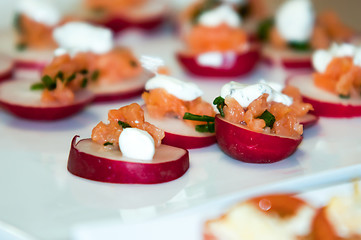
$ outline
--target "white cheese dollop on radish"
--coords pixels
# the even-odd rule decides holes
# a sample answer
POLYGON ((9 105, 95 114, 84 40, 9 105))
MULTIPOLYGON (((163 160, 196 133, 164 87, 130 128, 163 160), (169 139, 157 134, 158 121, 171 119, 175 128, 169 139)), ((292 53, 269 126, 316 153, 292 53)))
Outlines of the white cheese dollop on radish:
POLYGON ((235 11, 230 4, 223 4, 219 6, 200 15, 198 20, 199 24, 210 27, 215 27, 220 25, 224 23, 231 27, 238 27, 240 26, 242 21, 240 17, 235 11))
POLYGON ((285 105, 290 106, 293 102, 292 98, 274 89, 269 85, 265 83, 259 83, 250 85, 246 84, 242 84, 235 82, 231 81, 223 86, 221 90, 221 95, 224 99, 227 96, 231 96, 243 107, 248 107, 250 103, 265 93, 269 94, 267 101, 272 102, 273 101, 285 104, 285 105))
POLYGON ((308 41, 312 33, 314 25, 315 19, 312 3, 308 0, 287 0, 278 10, 276 14, 275 20, 276 26, 279 32, 283 38, 290 42, 304 42, 308 41))
POLYGON ((48 26, 53 26, 57 24, 58 24, 62 17, 60 13, 55 6, 51 5, 48 1, 42 0, 21 0, 17 6, 17 11, 22 14, 23 14, 36 21, 37 22, 41 23, 48 26))
POLYGON ((72 56, 79 52, 92 52, 96 54, 101 54, 105 53, 109 51, 114 47, 113 39, 113 35, 110 29, 94 26, 90 24, 83 22, 71 22, 57 28, 53 32, 53 36, 60 48, 55 51, 55 55, 61 55, 68 52, 72 56))
POLYGON ((146 160, 147 161, 152 160, 155 153, 155 148, 154 141, 151 135, 146 131, 135 128, 125 128, 122 132, 119 137, 119 146, 120 150, 125 157, 142 160, 146 160))
POLYGON ((158 88, 162 88, 168 92, 168 93, 173 95, 178 98, 185 101, 191 101, 203 95, 203 91, 195 84, 190 82, 185 82, 170 76, 158 74, 147 82, 145 86, 145 90, 150 90, 158 88))
POLYGON ((355 65, 361 65, 361 49, 359 49, 355 46, 351 44, 347 43, 339 44, 333 43, 329 49, 327 50, 322 49, 318 50, 315 51, 312 56, 312 62, 313 66, 317 72, 322 73, 324 73, 328 65, 332 60, 333 58, 338 57, 352 57, 355 65))

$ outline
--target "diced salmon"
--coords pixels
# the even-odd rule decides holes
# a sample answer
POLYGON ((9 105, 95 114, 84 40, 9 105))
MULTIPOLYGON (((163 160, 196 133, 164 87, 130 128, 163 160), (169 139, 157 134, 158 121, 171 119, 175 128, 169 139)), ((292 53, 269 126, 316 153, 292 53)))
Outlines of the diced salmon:
POLYGON ((117 121, 121 121, 128 124, 132 127, 147 131, 153 138, 157 148, 161 143, 161 141, 164 137, 164 131, 145 121, 144 117, 144 113, 143 109, 138 104, 134 103, 129 105, 122 107, 118 109, 114 109, 109 111, 108 116, 109 124, 105 124, 101 122, 93 129, 92 134, 92 140, 98 143, 103 144, 107 142, 117 145, 119 144, 118 140, 121 133, 123 129, 117 121))
POLYGON ((291 108, 293 113, 298 117, 301 117, 305 115, 310 111, 313 110, 313 106, 312 105, 308 103, 304 103, 302 99, 302 96, 298 88, 295 87, 290 85, 287 85, 282 91, 283 94, 285 94, 293 99, 293 102, 291 106, 289 107, 291 108))
POLYGON ((200 25, 195 25, 191 30, 185 40, 186 43, 190 52, 197 54, 200 53, 212 51, 227 51, 232 50, 236 51, 238 50, 242 50, 247 42, 247 35, 244 31, 239 28, 235 28, 231 27, 226 24, 222 24, 215 27, 211 27, 200 25))
POLYGON ((90 9, 99 10, 103 11, 107 13, 113 13, 115 14, 120 12, 125 11, 130 8, 135 8, 146 2, 148 0, 86 0, 85 3, 86 7, 90 9))
POLYGON ((343 23, 335 11, 329 10, 323 12, 319 14, 318 19, 319 24, 324 27, 330 37, 333 41, 341 42, 349 40, 353 35, 354 31, 343 23))
POLYGON ((287 42, 281 35, 275 26, 273 26, 270 31, 269 33, 269 37, 270 43, 274 48, 283 49, 287 48, 287 42))
POLYGON ((316 24, 313 30, 310 41, 310 44, 313 49, 327 49, 329 46, 331 42, 331 40, 327 33, 326 29, 318 24, 316 24))
POLYGON ((225 100, 226 105, 223 109, 226 119, 234 123, 242 124, 248 128, 253 131, 265 133, 271 133, 284 136, 293 137, 297 137, 303 134, 303 127, 299 123, 295 114, 292 108, 285 105, 281 103, 273 102, 267 102, 268 94, 263 94, 258 98, 251 103, 247 108, 243 108, 234 98, 228 96, 225 100), (265 120, 257 118, 265 112, 267 109, 275 118, 275 122, 272 129, 266 126, 265 120))
MULTIPOLYGON (((153 89, 148 92, 143 92, 142 97, 148 111, 151 116, 156 118, 171 117, 182 119, 185 113, 189 112, 193 114, 202 115, 215 116, 215 112, 212 105, 204 101, 200 97, 192 101, 184 101, 167 92, 167 91, 161 88, 156 88, 158 89, 153 89)), ((185 121, 189 123, 196 125, 202 123, 195 121, 185 121)))
POLYGON ((337 57, 332 60, 327 67, 324 73, 313 73, 314 84, 318 87, 338 95, 349 96, 352 91, 360 92, 361 82, 361 67, 354 65, 351 57, 337 57))

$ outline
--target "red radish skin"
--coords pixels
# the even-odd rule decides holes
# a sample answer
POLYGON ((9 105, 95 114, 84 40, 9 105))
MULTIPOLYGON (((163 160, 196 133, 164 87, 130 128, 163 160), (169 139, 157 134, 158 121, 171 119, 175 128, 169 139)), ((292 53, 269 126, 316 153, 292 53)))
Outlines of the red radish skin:
POLYGON ((311 58, 311 53, 309 52, 304 53, 300 52, 293 51, 289 49, 285 50, 280 50, 274 49, 270 46, 265 46, 263 49, 263 55, 262 57, 264 62, 269 65, 273 66, 274 65, 280 65, 286 69, 311 69, 313 68, 311 58))
POLYGON ((139 76, 129 79, 125 79, 121 82, 112 84, 112 83, 101 85, 89 85, 89 89, 94 92, 95 96, 95 102, 107 102, 127 99, 133 97, 140 96, 144 89, 145 85, 148 80, 154 76, 154 74, 147 70, 144 70, 139 76))
POLYGON ((72 140, 68 161, 68 171, 73 174, 80 177, 96 181, 111 183, 138 184, 154 184, 168 182, 183 176, 189 167, 189 154, 187 150, 179 148, 163 145, 156 149, 156 153, 152 161, 145 161, 123 158, 119 150, 114 150, 107 152, 100 149, 105 147, 94 142, 90 139, 84 139, 76 142, 79 136, 75 136, 72 140))
POLYGON ((298 138, 291 138, 268 134, 258 133, 247 129, 239 124, 234 124, 226 120, 219 115, 217 115, 215 121, 215 126, 216 136, 218 144, 223 151, 234 159, 249 163, 271 163, 279 161, 288 157, 294 153, 302 140, 302 135, 298 138))
POLYGON ((31 82, 21 80, 13 80, 2 83, 0 86, 0 106, 1 106, 10 113, 18 117, 31 120, 51 121, 69 117, 79 112, 94 100, 94 94, 88 91, 84 90, 77 92, 75 102, 69 105, 59 104, 43 104, 40 100, 41 92, 33 93, 30 89, 31 82))
POLYGON ((0 82, 1 82, 5 80, 11 79, 13 75, 14 63, 14 62, 11 58, 4 56, 0 56, 0 82))
POLYGON ((306 129, 314 125, 318 122, 319 118, 319 117, 313 114, 309 113, 304 116, 299 118, 298 121, 299 119, 300 124, 302 124, 304 129, 306 129))
POLYGON ((128 28, 136 28, 148 31, 153 30, 161 26, 164 21, 165 21, 165 17, 163 13, 156 16, 154 16, 150 18, 141 19, 137 20, 128 19, 125 17, 111 17, 105 21, 101 22, 97 22, 97 24, 99 24, 110 29, 115 33, 117 33, 122 31, 128 28))
POLYGON ((205 77, 235 77, 245 75, 251 72, 255 67, 259 61, 260 57, 260 47, 258 43, 253 43, 248 51, 241 53, 236 53, 235 59, 229 62, 224 54, 223 57, 223 64, 218 67, 204 66, 198 63, 197 59, 198 55, 190 55, 189 53, 181 52, 177 52, 176 56, 178 60, 185 70, 192 74, 205 77))
POLYGON ((314 110, 312 113, 317 116, 323 117, 344 118, 348 118, 361 116, 361 96, 353 96, 349 99, 342 99, 335 95, 317 87, 313 84, 313 80, 312 75, 306 74, 292 76, 288 79, 287 79, 286 83, 296 87, 300 90, 303 97, 303 101, 312 104, 314 110))
POLYGON ((168 145, 186 149, 192 149, 206 147, 215 143, 216 143, 216 138, 214 133, 200 133, 196 131, 194 126, 186 124, 183 120, 175 118, 166 117, 161 119, 157 119, 150 116, 145 106, 143 106, 144 114, 146 121, 162 129, 165 133, 165 137, 163 138, 162 143, 168 145))
POLYGON ((37 59, 31 60, 15 59, 15 68, 17 69, 21 69, 32 70, 42 72, 43 69, 50 63, 46 62, 40 61, 35 60, 37 59))

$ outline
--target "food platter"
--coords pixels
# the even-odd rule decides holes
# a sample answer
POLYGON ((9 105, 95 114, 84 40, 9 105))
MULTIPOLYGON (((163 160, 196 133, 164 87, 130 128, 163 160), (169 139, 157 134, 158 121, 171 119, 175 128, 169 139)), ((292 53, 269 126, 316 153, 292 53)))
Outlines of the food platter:
MULTIPOLYGON (((0 221, 5 223, 4 227, 0 227, 0 232, 12 227, 19 230, 36 239, 69 239, 79 226, 92 223, 95 227, 105 222, 115 222, 122 228, 123 224, 134 223, 151 228, 152 224, 147 225, 147 220, 154 219, 176 213, 180 215, 202 205, 212 206, 222 200, 270 191, 305 191, 311 188, 348 180, 361 176, 361 135, 357 133, 361 123, 361 118, 341 119, 321 118, 316 126, 305 130, 303 141, 294 155, 282 161, 271 164, 249 164, 233 160, 221 151, 216 144, 205 148, 190 150, 190 168, 186 174, 177 180, 163 184, 149 185, 128 185, 101 183, 83 179, 70 174, 66 167, 72 137, 79 134, 81 138, 89 137, 92 129, 100 120, 105 121, 109 109, 117 108, 133 102, 142 103, 140 97, 108 104, 100 103, 87 107, 85 111, 70 118, 53 122, 38 122, 19 119, 9 115, 0 108, 0 157, 2 164, 0 171, 1 198, 0 203, 0 221)), ((204 100, 211 101, 219 95, 221 87, 225 81, 208 81, 184 73, 176 61, 174 53, 181 45, 179 40, 167 33, 156 36, 143 34, 137 31, 129 31, 119 36, 118 43, 131 47, 137 55, 155 56, 163 58, 173 75, 182 79, 196 82, 205 93, 204 100)), ((261 78, 278 81, 286 78, 286 73, 278 69, 273 69, 260 65, 255 72, 242 78, 230 79, 235 81, 250 82, 257 81, 261 78)), ((182 224, 182 218, 168 224, 182 224)), ((192 229, 201 225, 195 224, 192 229)))

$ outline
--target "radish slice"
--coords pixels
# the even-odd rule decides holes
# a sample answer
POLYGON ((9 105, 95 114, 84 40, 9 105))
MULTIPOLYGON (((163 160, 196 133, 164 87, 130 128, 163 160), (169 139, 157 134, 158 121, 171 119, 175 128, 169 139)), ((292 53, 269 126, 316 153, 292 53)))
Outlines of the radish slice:
POLYGON ((176 56, 178 60, 185 69, 189 72, 195 75, 207 77, 235 77, 239 76, 244 75, 250 72, 254 69, 260 58, 260 47, 258 43, 252 43, 249 50, 241 53, 234 52, 228 53, 222 53, 222 57, 221 62, 219 66, 207 66, 200 63, 198 59, 200 55, 192 55, 188 53, 184 52, 177 52, 176 56))
POLYGON ((186 124, 183 120, 176 118, 164 117, 166 118, 159 119, 151 117, 145 107, 143 107, 144 111, 144 116, 146 121, 156 126, 161 129, 165 131, 165 136, 162 141, 162 143, 173 146, 188 149, 200 148, 208 146, 213 144, 217 141, 214 133, 201 133, 196 131, 194 126, 186 124))
POLYGON ((82 110, 87 105, 93 101, 94 94, 86 90, 82 90, 76 93, 75 99, 74 103, 68 105, 55 103, 45 103, 41 102, 41 97, 42 91, 33 91, 29 89, 33 82, 22 80, 12 80, 0 84, 0 105, 9 112, 19 117, 34 120, 55 120, 68 117, 82 110))
POLYGON ((1 82, 8 79, 12 78, 14 65, 14 61, 8 57, 0 55, 0 82, 1 82))
POLYGON ((95 94, 95 102, 105 102, 110 101, 127 99, 132 97, 139 96, 144 90, 145 84, 148 80, 154 76, 154 74, 147 70, 144 70, 139 76, 129 79, 125 79, 125 80, 115 84, 89 85, 89 89, 95 94))
POLYGON ((234 159, 250 163, 272 163, 284 159, 293 154, 302 140, 302 135, 298 138, 284 137, 276 135, 255 132, 248 129, 239 124, 232 123, 217 115, 215 121, 216 136, 218 144, 223 151, 234 159))
POLYGON ((90 139, 83 139, 76 143, 78 136, 75 136, 72 141, 68 161, 68 170, 73 174, 80 177, 96 181, 114 183, 143 184, 151 184, 167 182, 174 180, 182 176, 189 169, 189 154, 187 150, 166 145, 162 145, 157 148, 154 157, 152 161, 145 161, 132 159, 124 157, 118 149, 114 149, 105 150, 104 146, 96 143, 90 139))
POLYGON ((14 31, 9 31, 0 33, 0 51, 13 58, 15 63, 15 68, 20 69, 27 69, 31 70, 42 71, 45 66, 52 60, 53 56, 53 49, 26 49, 22 51, 18 50, 15 46, 16 42, 16 37, 14 31))
POLYGON ((101 25, 110 29, 115 33, 117 33, 125 29, 130 28, 137 28, 145 30, 152 30, 160 26, 165 21, 167 9, 165 5, 161 3, 158 3, 153 1, 149 1, 145 5, 132 10, 128 12, 123 15, 113 16, 106 17, 106 19, 92 21, 95 23, 101 25))
POLYGON ((262 49, 263 57, 264 61, 268 64, 273 65, 280 65, 287 69, 311 69, 313 68, 311 60, 311 52, 307 51, 308 52, 302 52, 292 51, 291 49, 287 49, 283 50, 275 49, 269 45, 267 45, 262 49))
POLYGON ((348 99, 343 99, 338 96, 327 91, 317 87, 314 85, 312 75, 299 75, 291 77, 287 80, 287 84, 289 84, 296 87, 300 90, 303 97, 303 101, 312 104, 314 109, 313 113, 317 116, 329 117, 346 118, 361 116, 361 97, 355 95, 348 99))
POLYGON ((298 122, 299 120, 300 124, 302 124, 304 129, 308 128, 314 125, 318 122, 319 118, 319 117, 313 114, 309 113, 308 113, 302 117, 298 118, 298 122))

